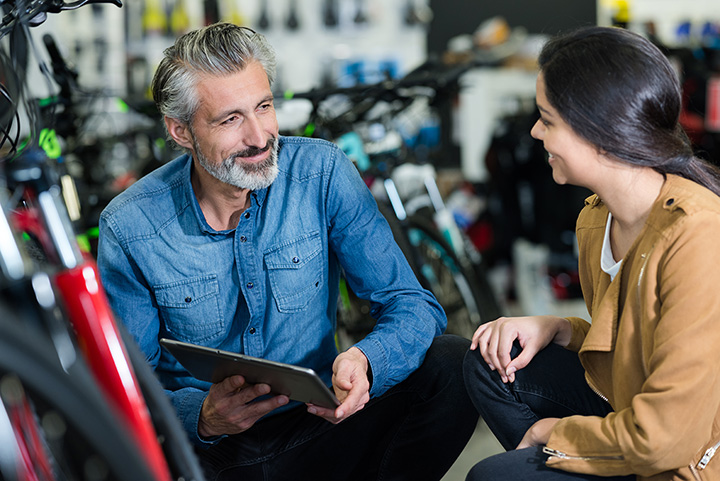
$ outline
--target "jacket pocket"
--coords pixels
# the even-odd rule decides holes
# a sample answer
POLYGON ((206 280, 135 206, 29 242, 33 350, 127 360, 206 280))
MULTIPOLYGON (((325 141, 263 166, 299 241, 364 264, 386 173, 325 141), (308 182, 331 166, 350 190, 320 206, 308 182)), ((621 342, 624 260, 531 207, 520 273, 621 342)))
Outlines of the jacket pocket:
POLYGON ((720 456, 720 440, 715 440, 712 444, 705 446, 703 450, 700 451, 689 467, 695 480, 700 481, 704 481, 718 479, 718 475, 720 475, 720 460, 716 459, 720 456))
POLYGON ((267 269, 273 297, 280 312, 295 312, 305 309, 310 302, 323 287, 323 277, 324 267, 320 235, 317 231, 272 247, 264 252, 264 261, 267 269))
POLYGON ((184 280, 167 284, 152 286, 165 329, 176 339, 199 344, 209 344, 225 337, 226 328, 219 305, 219 287, 216 275, 209 275, 184 280))

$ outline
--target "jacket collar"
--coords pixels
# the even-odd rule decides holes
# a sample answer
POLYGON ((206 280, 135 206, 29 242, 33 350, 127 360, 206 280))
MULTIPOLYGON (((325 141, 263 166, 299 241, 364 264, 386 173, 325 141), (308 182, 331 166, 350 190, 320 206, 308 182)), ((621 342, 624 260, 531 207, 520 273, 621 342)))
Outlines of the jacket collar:
MULTIPOLYGON (((637 240, 626 256, 614 281, 610 282, 609 276, 603 274, 601 281, 603 285, 597 287, 603 292, 600 304, 595 307, 593 314, 593 326, 587 335, 581 351, 610 351, 614 349, 617 336, 621 287, 621 283, 624 277, 624 271, 629 268, 628 260, 634 258, 636 263, 639 259, 647 259, 655 243, 651 237, 653 232, 660 233, 671 227, 683 214, 689 214, 700 208, 707 208, 708 202, 703 199, 708 195, 715 196, 712 192, 694 182, 675 175, 667 175, 666 180, 654 204, 641 234, 642 238, 637 240)), ((593 222, 607 222, 606 208, 598 195, 592 195, 585 200, 585 204, 592 209, 600 209, 593 222)))

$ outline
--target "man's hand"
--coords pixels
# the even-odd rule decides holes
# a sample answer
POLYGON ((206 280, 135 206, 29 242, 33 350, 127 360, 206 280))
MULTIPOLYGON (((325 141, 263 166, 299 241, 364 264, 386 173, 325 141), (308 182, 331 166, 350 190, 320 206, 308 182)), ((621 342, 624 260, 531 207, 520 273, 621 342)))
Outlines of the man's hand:
POLYGON ((308 406, 308 412, 319 416, 333 423, 337 424, 363 408, 370 398, 369 393, 370 385, 367 374, 368 368, 368 361, 364 354, 357 347, 353 347, 338 355, 333 364, 333 373, 332 382, 335 393, 341 405, 334 410, 310 404, 308 406))
POLYGON ((254 425, 257 420, 278 407, 289 403, 289 397, 282 395, 273 397, 259 401, 253 402, 257 397, 270 393, 270 387, 266 384, 246 384, 243 376, 231 376, 219 383, 212 385, 201 409, 198 430, 199 435, 204 438, 227 434, 235 434, 245 431, 254 425))

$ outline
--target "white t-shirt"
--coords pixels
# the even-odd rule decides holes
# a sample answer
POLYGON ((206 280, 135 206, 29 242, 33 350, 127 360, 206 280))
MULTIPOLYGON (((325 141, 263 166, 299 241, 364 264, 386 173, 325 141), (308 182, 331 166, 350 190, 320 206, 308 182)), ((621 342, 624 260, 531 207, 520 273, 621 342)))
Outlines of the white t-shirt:
POLYGON ((612 252, 612 247, 610 241, 610 231, 612 219, 612 215, 608 212, 608 217, 605 232, 601 256, 601 269, 610 276, 613 281, 619 271, 622 261, 622 259, 616 262, 612 252))

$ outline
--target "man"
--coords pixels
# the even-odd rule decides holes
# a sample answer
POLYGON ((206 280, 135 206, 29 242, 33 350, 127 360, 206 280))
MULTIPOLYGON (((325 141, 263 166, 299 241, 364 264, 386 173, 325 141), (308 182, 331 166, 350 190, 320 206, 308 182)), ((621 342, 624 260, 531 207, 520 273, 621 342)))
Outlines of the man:
POLYGON ((463 387, 461 365, 470 341, 441 334, 447 322, 434 297, 419 286, 361 178, 347 157, 334 144, 314 139, 280 137, 270 86, 275 72, 274 53, 261 36, 248 29, 221 22, 183 36, 166 53, 153 79, 153 94, 171 139, 188 152, 142 179, 112 201, 102 214, 98 264, 106 291, 119 318, 128 326, 167 390, 210 479, 440 479, 459 454, 475 428, 477 415, 463 387), (341 403, 335 410, 291 402, 286 396, 270 396, 270 386, 247 384, 237 375, 213 385, 193 379, 158 343, 162 336, 312 368, 332 387, 341 403), (354 292, 371 302, 377 325, 372 334, 338 355, 334 338, 340 266, 354 292))

